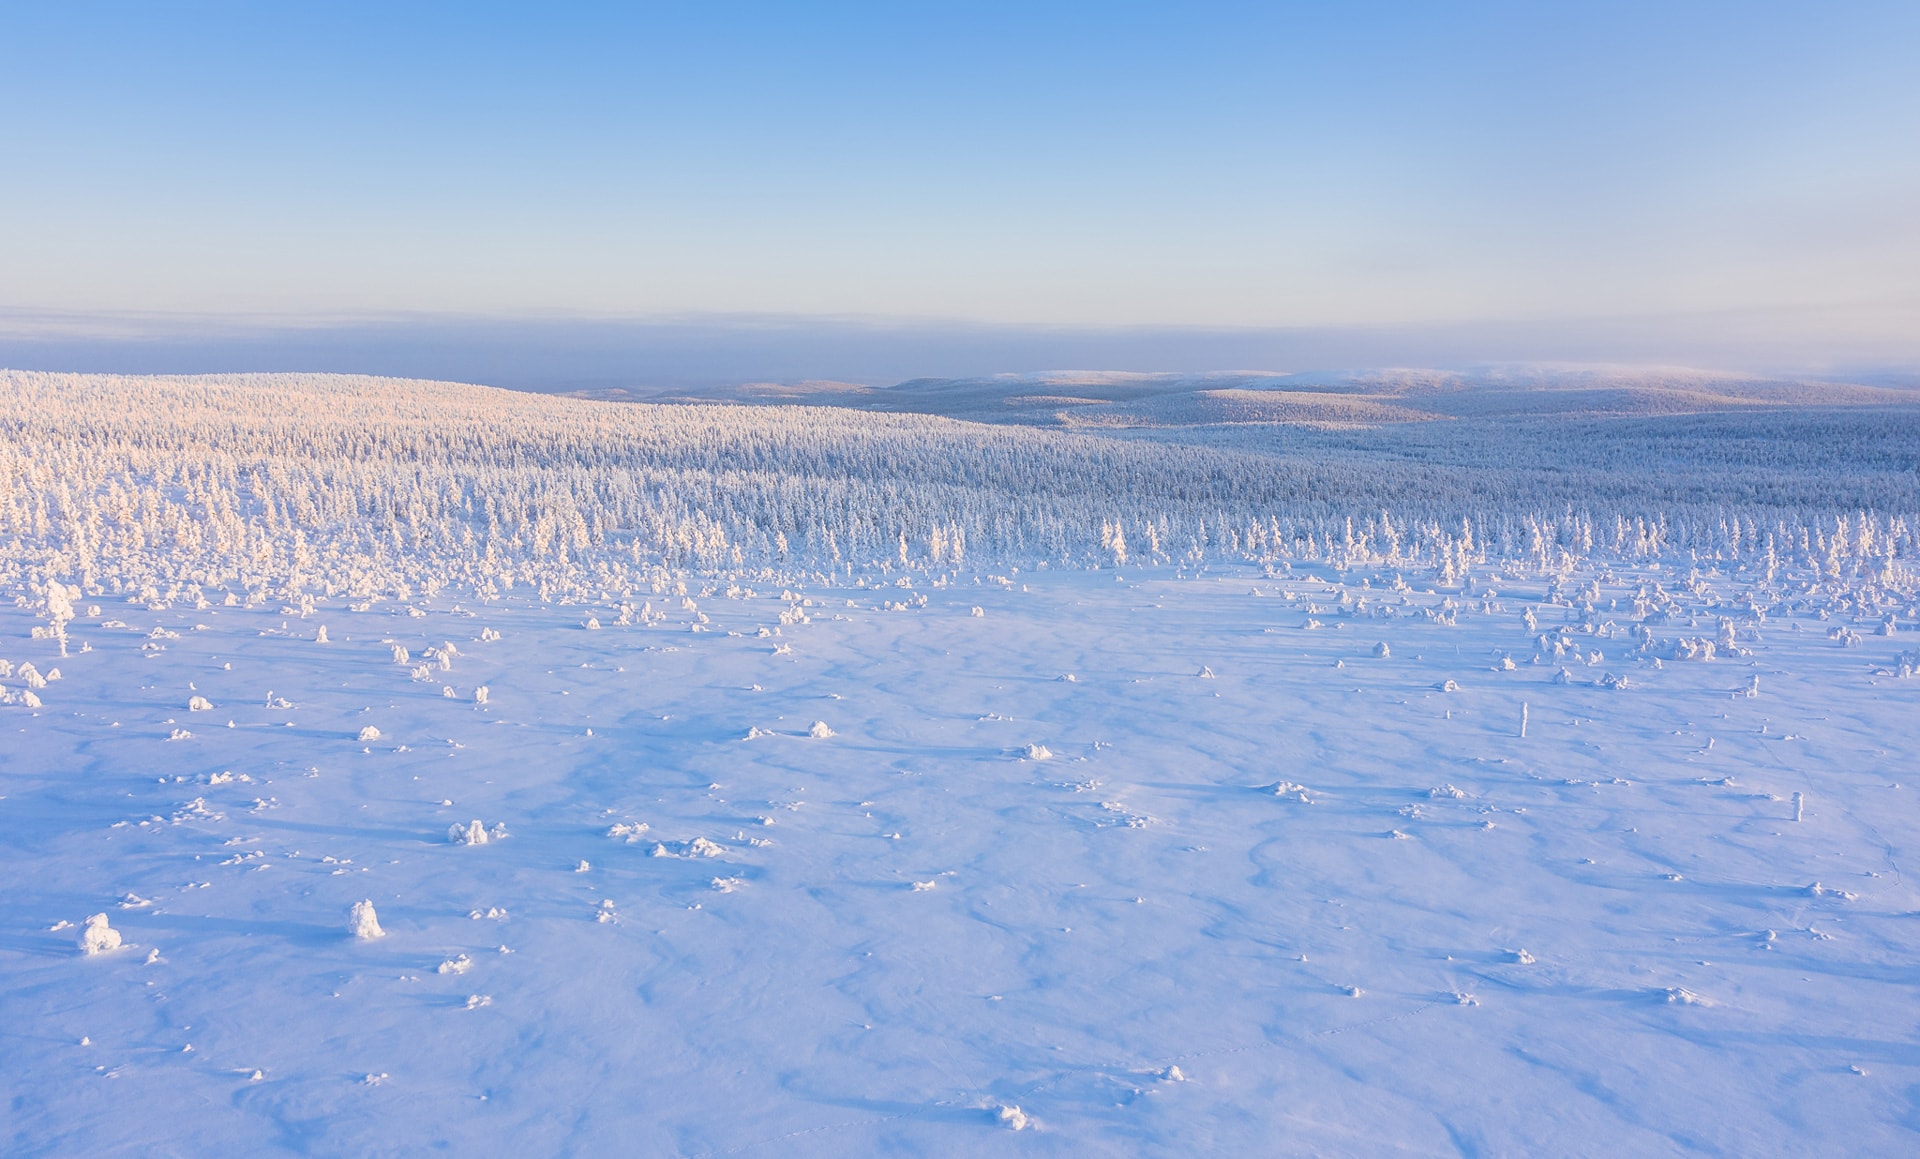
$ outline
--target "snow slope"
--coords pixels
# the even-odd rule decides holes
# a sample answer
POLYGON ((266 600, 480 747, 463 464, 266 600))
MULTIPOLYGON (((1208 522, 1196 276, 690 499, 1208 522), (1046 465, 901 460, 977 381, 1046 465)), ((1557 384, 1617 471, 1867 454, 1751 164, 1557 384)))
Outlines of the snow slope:
POLYGON ((1393 569, 1268 568, 914 573, 781 593, 667 588, 635 608, 508 599, 192 607, 111 601, 77 609, 65 658, 24 608, 0 611, 7 660, 62 670, 36 708, 0 707, 0 829, 6 877, 0 908, 9 1154, 420 1153, 858 1154, 1909 1153, 1916 1120, 1914 855, 1917 680, 1896 675, 1915 626, 1911 594, 1840 584, 1643 567, 1540 580, 1486 570, 1468 590, 1395 585, 1393 569), (79 926, 102 911, 128 945, 83 957, 79 926), (386 936, 354 938, 348 911, 364 898, 386 936), (1676 661, 1681 638, 1721 641, 1712 661, 1676 661), (457 845, 448 830, 478 820, 490 840, 457 845))

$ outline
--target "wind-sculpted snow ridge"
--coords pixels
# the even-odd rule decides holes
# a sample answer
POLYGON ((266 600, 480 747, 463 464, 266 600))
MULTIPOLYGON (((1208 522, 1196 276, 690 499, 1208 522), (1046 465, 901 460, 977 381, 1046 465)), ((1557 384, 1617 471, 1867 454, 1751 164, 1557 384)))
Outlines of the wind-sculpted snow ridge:
POLYGON ((1423 422, 1391 445, 1348 432, 1190 440, 1073 433, 828 408, 617 404, 444 383, 317 375, 146 377, 0 372, 0 582, 42 601, 52 589, 132 595, 149 603, 398 598, 456 588, 488 599, 519 589, 549 600, 660 594, 683 573, 847 578, 994 565, 1191 568, 1217 562, 1371 564, 1430 569, 1447 582, 1482 564, 1564 572, 1582 561, 1709 558, 1885 581, 1915 554, 1920 413, 1910 408, 1707 416, 1631 427, 1423 422), (1593 436, 1543 456, 1572 430, 1593 436), (1716 452, 1722 443, 1751 450, 1756 460, 1716 452))

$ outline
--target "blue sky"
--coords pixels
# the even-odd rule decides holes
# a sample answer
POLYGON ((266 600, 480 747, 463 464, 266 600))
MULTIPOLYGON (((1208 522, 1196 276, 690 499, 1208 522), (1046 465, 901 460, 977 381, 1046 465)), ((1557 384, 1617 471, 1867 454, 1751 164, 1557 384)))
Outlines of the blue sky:
POLYGON ((1697 319, 1699 327, 1800 334, 1810 350, 1896 350, 1920 324, 1920 4, 811 4, 534 5, 0 4, 0 306, 14 317, 82 319, 153 314, 300 324, 461 315, 535 320, 802 317, 1091 328, 1587 327, 1697 319))

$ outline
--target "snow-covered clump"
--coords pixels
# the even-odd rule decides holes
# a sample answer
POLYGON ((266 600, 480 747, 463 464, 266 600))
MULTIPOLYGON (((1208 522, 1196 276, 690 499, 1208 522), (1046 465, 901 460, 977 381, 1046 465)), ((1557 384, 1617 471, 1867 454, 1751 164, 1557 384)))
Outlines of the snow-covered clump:
POLYGON ((995 1121, 1000 1125, 1014 1131, 1019 1131, 1027 1129, 1031 1126, 1031 1118, 1017 1106, 1002 1105, 995 1110, 995 1121))
POLYGON ((188 709, 193 712, 208 711, 212 710, 215 706, 203 696, 193 695, 188 702, 188 709))
POLYGON ((836 735, 833 729, 824 722, 816 720, 810 727, 807 736, 818 739, 830 738, 836 735))
POLYGON ((1037 761, 1051 759, 1053 755, 1045 745, 1035 743, 1026 746, 1022 753, 1026 759, 1037 761))
POLYGON ((617 823, 608 829, 606 836, 631 844, 638 843, 651 827, 646 822, 634 822, 632 823, 617 823))
POLYGON ((497 823, 490 829, 477 819, 466 825, 454 824, 448 828, 447 838, 449 842, 458 845, 484 845, 492 841, 503 839, 509 835, 508 831, 504 823, 497 823))
POLYGON ((382 736, 381 731, 375 726, 369 725, 362 728, 357 735, 357 739, 362 742, 368 742, 380 740, 382 736))
POLYGON ((1670 658, 1676 660, 1713 661, 1719 648, 1715 641, 1704 637, 1682 637, 1675 640, 1670 658))
POLYGON ((655 857, 708 858, 721 856, 726 852, 725 847, 704 837, 697 837, 688 842, 657 843, 649 855, 655 857))
POLYGON ((477 706, 485 706, 489 703, 490 693, 488 686, 482 685, 475 688, 474 693, 474 701, 477 706))
POLYGON ((110 927, 108 916, 104 913, 97 913, 87 918, 79 944, 84 955, 95 955, 119 949, 123 944, 122 934, 110 927))
POLYGON ((352 906, 348 917, 347 928, 351 936, 357 939, 368 940, 384 937, 386 933, 379 924, 375 908, 370 899, 363 899, 352 906))

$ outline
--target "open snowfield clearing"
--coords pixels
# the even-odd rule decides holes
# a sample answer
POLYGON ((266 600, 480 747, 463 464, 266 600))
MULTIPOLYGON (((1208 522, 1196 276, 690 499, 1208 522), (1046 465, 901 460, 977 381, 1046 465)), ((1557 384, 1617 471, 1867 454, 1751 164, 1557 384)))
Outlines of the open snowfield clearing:
POLYGON ((1912 607, 1866 611, 1842 585, 1777 587, 1737 606, 1748 579, 1644 564, 1544 582, 1484 573, 1451 590, 1390 568, 1222 565, 1193 570, 929 571, 895 584, 654 595, 646 607, 455 597, 228 606, 80 598, 61 647, 26 608, 0 610, 11 703, 0 708, 0 967, 9 1154, 423 1153, 844 1154, 1910 1154, 1920 1122, 1917 893, 1906 879, 1920 817, 1912 607), (83 956, 82 926, 102 912, 125 944, 83 956), (381 937, 350 934, 349 910, 365 899, 381 937), (1673 594, 1655 612, 1627 607, 1649 582, 1673 594))

